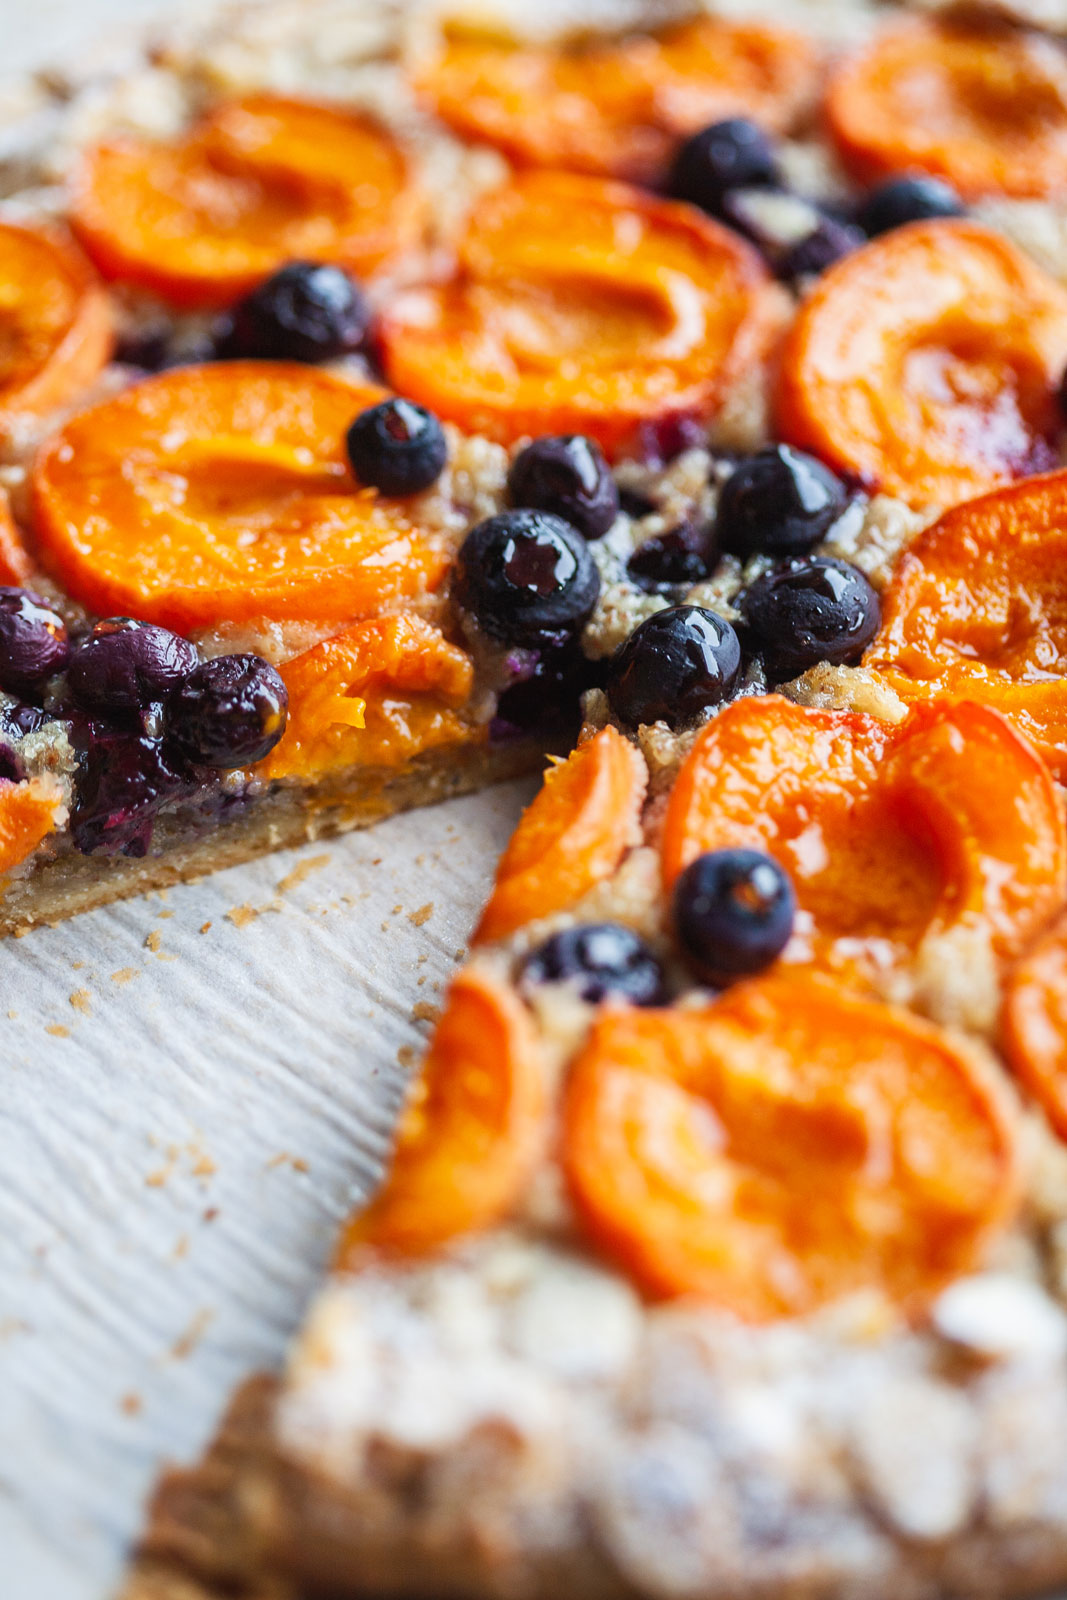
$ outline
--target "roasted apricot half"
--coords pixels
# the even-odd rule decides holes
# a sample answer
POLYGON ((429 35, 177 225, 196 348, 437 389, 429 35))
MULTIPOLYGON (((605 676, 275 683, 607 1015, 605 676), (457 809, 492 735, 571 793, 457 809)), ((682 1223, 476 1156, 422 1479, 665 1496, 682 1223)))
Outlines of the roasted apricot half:
POLYGON ((778 393, 778 418, 783 436, 864 481, 915 504, 950 505, 1052 464, 1060 422, 1055 393, 1067 359, 1067 291, 1008 240, 967 220, 939 220, 912 224, 885 235, 833 266, 802 306, 785 342, 778 393))
POLYGON ((341 1237, 336 1267, 355 1266, 368 1249, 411 1256, 431 1252, 456 1236, 486 1228, 503 1219, 518 1199, 545 1145, 548 1099, 546 1074, 532 1020, 513 990, 473 967, 456 976, 401 1124, 393 1160, 384 1184, 367 1209, 353 1218, 341 1237))
POLYGON ((884 972, 906 965, 926 936, 982 926, 999 957, 1015 956, 1061 903, 1067 856, 1061 810, 1049 772, 1032 747, 997 713, 980 705, 924 703, 896 727, 858 713, 807 709, 773 696, 735 701, 707 725, 685 760, 668 802, 661 835, 662 870, 668 886, 699 853, 746 845, 770 852, 790 873, 799 905, 797 928, 784 961, 812 961, 842 971, 884 972))
POLYGON ((919 19, 881 33, 870 46, 838 68, 827 89, 825 108, 829 131, 848 168, 864 182, 917 168, 947 179, 968 200, 986 195, 1043 196, 1067 189, 1067 63, 1058 44, 1021 30, 998 26, 967 28, 919 19))
POLYGON ((657 199, 625 186, 569 173, 530 172, 485 197, 460 247, 457 271, 449 281, 398 295, 381 317, 380 336, 386 375, 396 390, 469 429, 508 442, 527 434, 585 432, 613 452, 644 422, 682 413, 708 417, 744 366, 762 356, 769 333, 766 271, 753 250, 740 238, 688 207, 657 199))
POLYGON ((358 273, 370 273, 413 241, 421 205, 409 158, 390 133, 366 116, 308 102, 261 94, 221 105, 180 139, 167 143, 127 139, 99 145, 88 154, 74 191, 72 221, 88 252, 106 277, 136 284, 188 309, 229 305, 288 260, 340 261, 358 273))
POLYGON ((234 362, 175 370, 131 387, 112 400, 79 414, 46 442, 35 461, 32 486, 39 559, 79 600, 96 613, 132 615, 184 631, 220 621, 256 618, 346 622, 385 609, 399 598, 423 595, 441 581, 448 565, 445 537, 420 530, 398 505, 354 484, 344 456, 344 433, 358 412, 383 397, 378 389, 354 386, 311 367, 288 363, 234 362))
POLYGON ((774 976, 738 985, 706 1010, 615 1010, 602 1014, 569 1076, 563 1119, 562 1158, 574 1203, 588 1235, 655 1297, 696 1296, 754 1323, 805 1313, 858 1289, 877 1289, 907 1312, 918 1312, 943 1284, 975 1263, 986 1240, 1012 1209, 1016 1188, 1012 1129, 979 1070, 950 1036, 904 1012, 854 997, 811 973, 774 976))
POLYGON ((1018 1079, 1040 1105, 1060 1138, 1067 1139, 1067 917, 1061 917, 1016 966, 1006 987, 1002 1021, 1002 1044, 1008 1062, 1018 1079))

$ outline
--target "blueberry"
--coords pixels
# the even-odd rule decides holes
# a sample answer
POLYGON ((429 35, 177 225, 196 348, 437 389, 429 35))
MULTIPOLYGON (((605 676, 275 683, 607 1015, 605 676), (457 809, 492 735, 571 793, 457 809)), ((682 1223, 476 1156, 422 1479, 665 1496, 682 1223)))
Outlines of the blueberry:
POLYGON ((547 634, 574 630, 588 619, 600 591, 599 573, 584 539, 564 519, 542 511, 518 510, 498 514, 476 525, 466 536, 457 556, 453 592, 456 603, 490 636, 504 643, 536 644, 547 634))
POLYGON ((114 358, 117 362, 140 369, 146 373, 156 373, 179 366, 207 362, 216 358, 218 351, 213 333, 194 326, 185 328, 166 322, 149 325, 119 336, 114 358))
POLYGON ((68 668, 68 683, 75 702, 90 710, 106 712, 144 709, 151 703, 163 700, 179 686, 197 666, 199 658, 195 646, 165 628, 123 617, 97 621, 90 634, 73 649, 68 668))
POLYGON ((859 229, 831 217, 823 217, 812 231, 785 250, 777 263, 777 274, 783 280, 789 282, 819 275, 835 262, 864 244, 864 236, 859 229))
POLYGON ((170 760, 160 740, 143 735, 127 733, 99 723, 89 725, 88 747, 77 774, 70 824, 73 842, 78 850, 86 854, 98 849, 143 858, 150 844, 153 819, 161 806, 189 791, 191 787, 181 768, 170 760))
POLYGON ((664 593, 679 585, 690 586, 707 578, 711 568, 710 530, 684 520, 672 529, 648 539, 634 551, 627 564, 627 575, 637 586, 647 592, 664 593))
POLYGON ((315 362, 332 359, 361 348, 370 323, 370 308, 358 284, 340 266, 297 260, 285 265, 234 306, 219 342, 219 355, 230 358, 270 359, 315 362))
POLYGON ((848 493, 843 483, 818 460, 787 445, 777 444, 761 449, 739 465, 724 484, 720 494, 715 527, 719 547, 744 558, 756 554, 791 555, 805 552, 822 538, 847 507, 848 493))
POLYGON ((690 202, 715 215, 719 215, 724 196, 732 189, 774 186, 779 183, 779 171, 772 145, 764 132, 755 123, 743 118, 732 118, 707 126, 689 138, 677 151, 668 179, 668 188, 674 197, 690 202))
POLYGON ((585 657, 575 635, 565 635, 561 643, 551 643, 541 650, 521 652, 525 657, 508 686, 500 694, 495 715, 490 726, 490 736, 496 743, 534 732, 557 732, 565 736, 576 735, 580 726, 580 697, 597 679, 597 665, 585 657))
POLYGON ((919 174, 893 178, 869 193, 857 210, 856 221, 867 236, 874 237, 915 221, 935 218, 958 217, 966 215, 966 208, 957 192, 947 183, 937 178, 919 174))
POLYGON ((347 451, 354 475, 361 484, 376 488, 386 495, 401 496, 422 492, 434 484, 445 466, 448 454, 447 443, 441 424, 431 412, 404 399, 394 398, 362 411, 347 432, 347 451))
POLYGON ((597 444, 582 434, 539 437, 516 456, 509 471, 507 485, 510 504, 515 507, 537 509, 555 514, 567 521, 588 539, 597 539, 607 532, 614 522, 619 510, 619 493, 609 468, 597 444))
POLYGON ((768 679, 782 683, 823 661, 838 665, 856 663, 879 629, 881 618, 879 598, 865 576, 850 564, 828 557, 805 556, 792 559, 756 580, 738 600, 748 647, 762 656, 768 679))
POLYGON ((703 980, 717 987, 763 970, 780 954, 790 938, 796 909, 795 895, 788 875, 773 858, 756 850, 736 848, 709 852, 697 857, 678 877, 673 896, 674 924, 678 943, 689 964, 703 980))
POLYGON ((168 734, 174 745, 189 762, 214 768, 231 769, 260 761, 273 749, 285 731, 289 694, 277 670, 261 657, 250 653, 216 657, 202 663, 186 678, 170 702, 167 719, 168 734))
POLYGON ((629 928, 619 924, 605 923, 570 928, 553 935, 526 958, 522 968, 523 985, 538 985, 570 981, 574 983, 581 998, 594 1004, 613 996, 637 1006, 653 1006, 663 1003, 667 998, 664 974, 660 962, 641 938, 629 928))
POLYGON ((631 727, 661 721, 676 729, 727 698, 735 686, 741 665, 739 640, 730 624, 713 612, 696 606, 677 606, 660 611, 642 622, 618 649, 609 664, 606 688, 610 705, 622 723, 631 727))
POLYGON ((0 587, 0 687, 17 692, 37 689, 65 666, 69 656, 69 644, 66 626, 60 616, 41 596, 24 589, 13 587, 0 587))

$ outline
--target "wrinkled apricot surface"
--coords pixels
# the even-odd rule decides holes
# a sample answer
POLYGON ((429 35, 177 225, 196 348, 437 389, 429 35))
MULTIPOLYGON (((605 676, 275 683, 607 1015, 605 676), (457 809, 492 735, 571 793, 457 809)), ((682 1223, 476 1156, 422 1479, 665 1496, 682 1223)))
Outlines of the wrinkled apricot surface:
POLYGON ((530 172, 484 197, 461 245, 456 273, 448 282, 398 295, 381 316, 380 335, 386 375, 396 390, 469 429, 509 443, 525 434, 584 431, 612 452, 627 441, 641 423, 683 412, 708 417, 743 366, 760 358, 768 336, 766 272, 751 246, 696 211, 607 181, 564 173, 530 172))
POLYGON ((1067 359, 1067 291, 1004 237, 968 221, 940 220, 912 224, 885 235, 831 267, 802 306, 785 342, 778 394, 778 420, 783 436, 864 481, 915 504, 950 505, 1052 464, 1060 420, 1054 394, 1067 359))
POLYGON ((362 621, 284 664, 280 670, 289 694, 289 713, 285 735, 259 771, 266 778, 295 777, 306 783, 354 766, 394 767, 425 751, 477 737, 477 731, 460 715, 473 687, 473 667, 469 655, 447 641, 438 629, 417 616, 394 615, 362 621))
POLYGON ((32 573, 32 565, 21 535, 12 515, 6 495, 0 494, 0 584, 24 588, 29 581, 32 573))
POLYGON ((20 782, 0 780, 0 873, 6 873, 26 859, 57 826, 56 817, 62 798, 59 787, 52 779, 35 778, 20 782))
POLYGON ((131 615, 186 631, 218 620, 254 618, 349 621, 434 588, 446 574, 448 553, 443 536, 420 531, 398 504, 356 485, 346 463, 343 434, 358 412, 381 398, 381 390, 349 384, 306 365, 262 362, 231 362, 175 370, 131 387, 115 398, 80 414, 46 442, 35 461, 32 488, 40 560, 77 598, 97 613, 131 615))
POLYGON ((547 1115, 546 1077, 531 1017, 510 988, 471 967, 455 978, 401 1126, 388 1177, 368 1208, 352 1219, 342 1236, 336 1267, 354 1266, 367 1248, 405 1254, 429 1252, 458 1235, 483 1229, 502 1219, 516 1201, 544 1146, 547 1115))
POLYGON ((805 38, 778 28, 703 18, 668 29, 656 36, 643 35, 573 48, 517 46, 474 36, 455 35, 420 78, 419 88, 436 113, 461 136, 492 143, 519 164, 554 167, 642 182, 661 175, 678 138, 727 116, 748 115, 775 131, 785 131, 814 87, 815 55, 805 38))
POLYGON ((797 931, 785 959, 815 961, 845 972, 859 965, 883 970, 907 962, 926 935, 981 924, 1001 957, 1016 954, 1052 914, 1062 897, 1067 858, 1063 822, 1052 779, 1038 755, 996 712, 976 704, 921 704, 897 727, 857 713, 803 708, 778 697, 738 700, 718 715, 699 736, 679 773, 668 804, 661 837, 663 871, 668 887, 691 860, 704 851, 741 845, 766 850, 778 859, 793 879, 799 907, 797 931))
POLYGON ((477 942, 501 939, 528 922, 568 909, 616 869, 628 847, 638 839, 640 814, 648 776, 642 757, 616 729, 607 727, 576 749, 566 761, 547 768, 542 789, 526 810, 499 863, 494 886, 475 934, 477 942))
POLYGON ((1060 1138, 1067 1139, 1067 918, 1061 918, 1016 967, 1006 988, 1002 1022, 1002 1045, 1010 1067, 1040 1105, 1060 1138))
POLYGON ((563 1165, 576 1206, 589 1236, 655 1297, 698 1295, 753 1323, 807 1312, 856 1290, 877 1288, 908 1311, 919 1310, 944 1283, 973 1264, 987 1235, 1010 1211, 1015 1189, 1011 1130, 980 1073, 947 1034, 906 1013, 848 995, 814 974, 782 974, 733 987, 705 1011, 616 1010, 602 1014, 570 1073, 563 1119, 563 1165))
POLYGON ((360 274, 371 272, 413 239, 419 203, 408 158, 388 131, 366 116, 308 102, 261 94, 221 105, 181 138, 167 144, 129 139, 102 144, 89 154, 73 197, 73 224, 104 276, 139 285, 187 309, 229 305, 288 260, 340 261, 360 274))
POLYGON ((968 28, 915 20, 880 34, 868 48, 839 67, 828 88, 824 107, 830 133, 848 168, 863 181, 873 182, 910 169, 920 169, 946 179, 968 200, 999 193, 1016 196, 1042 196, 1067 189, 1067 63, 1058 44, 1025 31, 1000 27, 968 28))
POLYGON ((106 292, 77 248, 56 234, 0 223, 0 437, 9 429, 14 418, 22 414, 41 415, 63 404, 91 383, 110 359, 113 341, 111 316, 106 292))

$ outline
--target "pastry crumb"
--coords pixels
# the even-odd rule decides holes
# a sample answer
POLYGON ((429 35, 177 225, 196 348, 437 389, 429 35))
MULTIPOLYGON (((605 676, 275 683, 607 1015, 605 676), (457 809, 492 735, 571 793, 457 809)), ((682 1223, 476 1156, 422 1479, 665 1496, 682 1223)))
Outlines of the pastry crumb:
POLYGON ((408 914, 408 919, 415 927, 421 927, 428 921, 434 910, 434 902, 429 902, 416 910, 408 914))
POLYGON ((422 1021, 433 1023, 437 1021, 440 1015, 440 1007, 432 1003, 424 1001, 419 1001, 413 1006, 411 1014, 412 1020, 417 1022, 422 1021))
POLYGON ((160 947, 161 937, 158 931, 152 930, 146 937, 144 941, 144 947, 154 953, 158 951, 160 947))
POLYGON ((299 861, 296 866, 277 883, 276 889, 279 894, 285 894, 299 886, 310 876, 330 863, 331 857, 327 852, 299 861))
POLYGON ((202 935, 207 933, 212 928, 213 924, 211 920, 208 920, 201 925, 199 932, 202 935))
POLYGON ((246 903, 232 908, 225 913, 226 919, 239 929, 246 927, 260 915, 259 910, 250 904, 246 903))
POLYGON ((131 1391, 120 1397, 119 1407, 123 1414, 132 1417, 140 1414, 143 1408, 143 1401, 141 1396, 135 1392, 131 1391))
POLYGON ((46 1026, 45 1032, 53 1037, 62 1038, 67 1038, 71 1037, 69 1028, 62 1024, 57 1023, 46 1026))
POLYGON ((126 967, 117 970, 111 974, 111 981, 120 985, 125 985, 140 975, 140 969, 132 967, 126 967))
POLYGON ((69 1003, 73 1008, 85 1014, 91 1014, 90 993, 87 989, 78 989, 70 994, 69 1003))

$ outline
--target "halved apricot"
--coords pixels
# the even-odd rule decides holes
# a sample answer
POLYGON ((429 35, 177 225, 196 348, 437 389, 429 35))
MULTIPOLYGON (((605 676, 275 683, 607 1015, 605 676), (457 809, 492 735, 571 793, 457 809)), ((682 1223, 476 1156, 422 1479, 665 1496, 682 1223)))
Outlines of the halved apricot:
POLYGON ((780 132, 788 128, 814 88, 815 52, 805 37, 774 27, 702 18, 670 28, 658 35, 632 35, 621 40, 568 47, 521 46, 471 35, 453 34, 438 57, 420 74, 419 87, 438 115, 462 136, 494 144, 517 163, 644 181, 660 176, 678 137, 729 115, 747 115, 780 132))
POLYGON ((879 34, 867 48, 840 66, 829 84, 824 105, 830 133, 849 170, 865 182, 917 168, 946 179, 968 200, 986 195, 1043 196, 1067 189, 1067 62, 1058 44, 1021 30, 998 26, 970 28, 923 20, 913 20, 879 34))
POLYGON ((297 777, 306 783, 353 766, 394 767, 425 751, 478 737, 478 731, 460 714, 470 696, 474 669, 469 655, 446 640, 437 628, 417 616, 394 615, 361 622, 282 665, 280 670, 289 694, 289 713, 285 736, 258 771, 266 778, 297 777))
POLYGON ((737 700, 706 726, 681 768, 665 813, 661 842, 664 878, 669 887, 688 863, 706 850, 746 845, 772 853, 791 874, 799 906, 798 935, 785 960, 813 960, 841 970, 884 971, 906 963, 926 935, 981 923, 1000 957, 1016 955, 1062 901, 1067 855, 1063 819, 1051 776, 1035 751, 995 712, 976 704, 922 704, 896 727, 858 713, 806 709, 776 697, 737 700))
POLYGON ((33 568, 20 532, 11 512, 6 494, 0 493, 0 584, 24 588, 30 579, 33 568))
POLYGON ((640 839, 640 814, 647 784, 647 771, 642 757, 628 741, 610 726, 576 749, 566 761, 548 768, 542 789, 526 810, 498 865, 495 883, 474 937, 478 943, 503 938, 528 922, 568 909, 616 869, 627 849, 640 839))
POLYGON ((1002 1045, 1009 1064, 1016 1076, 1039 1103, 1057 1134, 1067 1140, 1067 917, 1061 917, 1017 965, 1006 987, 1002 1021, 1002 1045))
POLYGON ((110 357, 113 342, 112 321, 106 292, 79 251, 60 235, 4 223, 0 225, 0 436, 19 414, 42 415, 63 404, 93 382, 110 357))
POLYGON ((344 432, 358 412, 382 397, 376 388, 352 385, 311 367, 288 363, 230 362, 175 370, 133 386, 115 398, 78 415, 46 442, 35 462, 32 485, 39 558, 75 597, 97 613, 129 614, 185 631, 221 620, 290 618, 345 622, 433 589, 446 574, 446 537, 420 530, 400 506, 354 484, 344 454, 344 432))
POLYGON ((864 481, 915 504, 952 504, 1053 464, 1060 423, 1055 393, 1067 359, 1067 291, 1005 238, 969 221, 941 220, 911 224, 880 238, 833 266, 801 308, 785 342, 778 393, 778 419, 783 436, 864 481))
POLYGON ((54 779, 34 778, 19 782, 0 780, 0 873, 6 873, 29 857, 57 826, 57 815, 62 803, 62 792, 54 779))
POLYGON ((457 1235, 484 1229, 503 1219, 519 1197, 545 1144, 548 1102, 546 1073, 532 1019, 513 990, 475 968, 468 968, 455 978, 401 1126, 392 1163, 383 1186, 367 1208, 351 1220, 341 1238, 335 1264, 338 1269, 356 1265, 368 1248, 398 1254, 422 1254, 438 1248, 457 1235))
POLYGON ((709 417, 740 370, 763 355, 769 334, 766 270, 749 244, 696 211, 611 182, 564 173, 530 172, 485 197, 461 245, 457 271, 449 281, 398 295, 381 316, 380 335, 386 373, 394 388, 463 426, 509 443, 525 434, 578 431, 590 434, 611 451, 626 443, 640 423, 680 413, 709 417))
POLYGON ((168 144, 128 139, 99 145, 88 155, 73 195, 73 225, 104 276, 142 286, 187 309, 227 306, 289 259, 340 261, 358 273, 369 273, 413 241, 420 204, 409 158, 389 131, 365 115, 299 100, 259 94, 218 107, 183 137, 168 144))
POLYGON ((738 985, 704 1011, 615 1010, 603 1013, 570 1073, 563 1120, 562 1157, 572 1196, 588 1234, 654 1297, 698 1296, 752 1323, 805 1313, 859 1289, 879 1289, 907 1312, 918 1312, 947 1280, 973 1266, 991 1232, 1007 1218, 1016 1193, 1011 1125, 968 1055, 941 1031, 899 1010, 853 997, 816 974, 784 974, 738 985))

